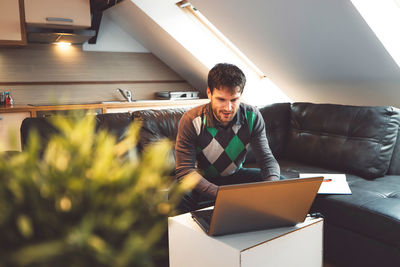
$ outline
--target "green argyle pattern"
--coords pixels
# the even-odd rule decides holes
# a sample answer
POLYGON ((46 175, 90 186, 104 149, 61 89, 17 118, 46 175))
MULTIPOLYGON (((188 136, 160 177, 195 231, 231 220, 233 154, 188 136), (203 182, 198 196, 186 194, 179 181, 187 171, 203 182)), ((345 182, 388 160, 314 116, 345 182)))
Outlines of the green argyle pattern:
POLYGON ((217 126, 218 127, 208 127, 206 124, 207 119, 205 114, 201 117, 197 117, 193 120, 193 124, 196 130, 198 136, 196 145, 198 170, 199 169, 203 171, 203 175, 207 178, 214 178, 220 176, 227 176, 232 174, 242 167, 250 141, 255 118, 254 112, 247 110, 244 115, 245 119, 243 124, 233 124, 232 127, 225 128, 217 126))

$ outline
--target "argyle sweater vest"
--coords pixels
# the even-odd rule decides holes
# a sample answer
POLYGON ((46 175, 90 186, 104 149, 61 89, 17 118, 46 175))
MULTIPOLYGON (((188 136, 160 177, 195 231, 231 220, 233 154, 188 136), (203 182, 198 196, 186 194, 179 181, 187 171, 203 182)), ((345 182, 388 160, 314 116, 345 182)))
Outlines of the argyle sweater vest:
POLYGON ((246 110, 244 113, 244 118, 243 123, 233 123, 226 128, 221 126, 211 127, 207 124, 207 114, 194 118, 193 123, 194 127, 198 136, 197 141, 196 148, 197 168, 202 171, 204 177, 213 178, 220 176, 227 176, 232 174, 242 167, 249 146, 255 118, 254 112, 250 110, 246 110))

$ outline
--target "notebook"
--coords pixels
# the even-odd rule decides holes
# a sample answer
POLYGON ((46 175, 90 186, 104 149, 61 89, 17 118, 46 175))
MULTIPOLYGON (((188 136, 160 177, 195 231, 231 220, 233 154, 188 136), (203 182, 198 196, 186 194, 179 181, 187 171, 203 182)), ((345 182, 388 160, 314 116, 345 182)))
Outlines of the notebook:
POLYGON ((346 176, 345 174, 338 174, 324 173, 326 174, 321 173, 317 174, 309 173, 300 173, 299 176, 300 178, 303 177, 323 176, 324 178, 323 183, 322 183, 320 188, 319 189, 318 194, 352 194, 351 190, 347 181, 346 176))
POLYGON ((287 226, 292 226, 305 220, 314 199, 323 180, 322 177, 303 178, 253 183, 220 186, 217 195, 214 208, 210 209, 199 210, 191 212, 193 218, 208 235, 214 236, 287 226))

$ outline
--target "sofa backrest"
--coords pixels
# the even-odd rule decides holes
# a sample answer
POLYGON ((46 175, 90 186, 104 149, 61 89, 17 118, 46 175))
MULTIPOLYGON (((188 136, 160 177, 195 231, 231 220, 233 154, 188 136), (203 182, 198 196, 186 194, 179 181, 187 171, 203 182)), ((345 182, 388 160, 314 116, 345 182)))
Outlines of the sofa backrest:
MULTIPOLYGON (((28 141, 29 133, 34 129, 36 130, 40 138, 42 150, 42 153, 50 138, 53 134, 60 132, 51 122, 51 119, 48 117, 44 118, 40 117, 38 118, 28 118, 24 119, 22 123, 20 128, 22 149, 25 149, 28 141)), ((129 126, 132 122, 133 118, 131 113, 125 112, 127 113, 116 113, 102 114, 96 115, 96 130, 102 129, 107 131, 115 136, 119 140, 123 138, 129 126)))
POLYGON ((390 106, 368 107, 327 104, 293 103, 291 109, 290 127, 287 146, 285 154, 292 159, 358 175, 365 178, 375 178, 385 175, 388 171, 399 130, 400 120, 399 110, 390 106))
POLYGON ((276 104, 271 104, 259 108, 261 114, 265 122, 266 133, 270 148, 274 156, 278 159, 283 157, 286 147, 289 129, 290 123, 290 113, 291 109, 290 103, 274 103, 276 104))
MULTIPOLYGON (((151 110, 141 110, 133 112, 134 121, 140 121, 142 124, 139 135, 138 145, 138 149, 139 153, 142 152, 145 147, 153 143, 166 138, 172 142, 173 146, 169 158, 165 159, 170 162, 171 166, 175 166, 175 152, 174 147, 176 140, 179 122, 182 116, 188 109, 180 108, 171 108, 173 109, 151 110)), ((175 176, 175 168, 172 168, 171 176, 175 176)))
MULTIPOLYGON (((159 140, 163 138, 167 138, 174 142, 176 138, 179 120, 187 109, 179 108, 172 108, 174 109, 154 110, 142 110, 133 112, 100 114, 96 116, 96 130, 103 129, 116 136, 117 140, 119 140, 123 138, 129 126, 134 120, 141 121, 142 127, 139 134, 138 149, 141 150, 148 144, 159 140)), ((28 141, 29 132, 33 129, 37 131, 41 140, 43 149, 49 140, 50 136, 58 132, 57 128, 53 126, 49 118, 26 118, 22 123, 20 128, 21 136, 21 141, 23 149, 25 148, 28 141)))
POLYGON ((44 148, 47 144, 51 136, 56 133, 59 133, 59 130, 50 122, 49 118, 44 118, 40 117, 38 118, 25 118, 22 123, 20 129, 20 134, 22 150, 26 149, 31 131, 35 130, 37 132, 40 139, 42 150, 41 152, 43 152, 44 148))
POLYGON ((174 108, 172 109, 150 110, 142 110, 136 111, 132 113, 134 121, 140 121, 142 125, 139 136, 138 147, 140 151, 146 146, 163 138, 167 138, 175 143, 177 135, 178 127, 179 122, 182 116, 188 109, 180 108, 174 108))
MULTIPOLYGON (((399 129, 400 119, 399 110, 392 107, 365 107, 323 104, 299 103, 276 103, 259 108, 265 122, 267 136, 272 152, 276 158, 288 158, 356 174, 363 177, 372 178, 388 174, 400 174, 400 133, 399 129)), ((138 145, 139 150, 142 150, 145 146, 166 137, 175 143, 179 121, 186 109, 173 108, 162 110, 142 110, 131 113, 122 113, 102 114, 96 116, 96 127, 107 130, 116 136, 118 140, 122 138, 130 124, 134 119, 142 122, 138 145)), ((46 118, 26 118, 20 128, 22 148, 26 146, 29 131, 34 128, 38 131, 43 147, 47 144, 49 136, 58 131, 46 118)), ((251 153, 248 159, 251 163, 251 153)))
POLYGON ((118 141, 125 137, 125 135, 130 125, 133 121, 133 117, 131 113, 127 112, 123 112, 125 113, 116 113, 100 114, 96 115, 96 130, 102 129, 112 134, 116 137, 118 141))

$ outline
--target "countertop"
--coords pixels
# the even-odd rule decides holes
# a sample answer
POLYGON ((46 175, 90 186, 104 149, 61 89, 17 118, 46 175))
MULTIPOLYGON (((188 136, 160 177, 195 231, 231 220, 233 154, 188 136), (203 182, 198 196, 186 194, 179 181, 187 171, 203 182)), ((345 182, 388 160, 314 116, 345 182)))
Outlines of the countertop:
POLYGON ((208 103, 209 99, 196 99, 194 100, 140 100, 132 102, 119 102, 107 101, 99 103, 77 104, 43 105, 15 105, 11 107, 0 107, 0 113, 30 112, 32 117, 36 117, 36 111, 62 110, 92 109, 102 109, 102 113, 107 113, 107 109, 130 108, 140 108, 142 107, 147 108, 165 106, 165 107, 176 106, 193 106, 208 103))

